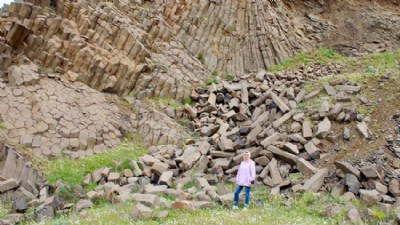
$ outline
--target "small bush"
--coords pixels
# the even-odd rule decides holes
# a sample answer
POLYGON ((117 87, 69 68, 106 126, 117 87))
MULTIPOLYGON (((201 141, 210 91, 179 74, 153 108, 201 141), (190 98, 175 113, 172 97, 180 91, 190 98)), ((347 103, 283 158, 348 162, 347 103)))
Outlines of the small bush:
POLYGON ((184 190, 191 189, 189 188, 196 187, 197 189, 195 182, 194 181, 190 181, 186 183, 183 187, 184 190))
POLYGON ((200 62, 204 64, 205 60, 205 58, 203 54, 201 53, 199 53, 197 57, 197 58, 200 62))
POLYGON ((206 85, 218 84, 219 83, 217 79, 215 78, 207 78, 206 81, 206 85))
POLYGON ((207 19, 207 17, 203 15, 202 15, 199 17, 197 18, 202 22, 206 21, 207 19))
POLYGON ((117 172, 122 171, 126 169, 131 169, 131 167, 130 163, 131 159, 124 159, 122 162, 117 165, 116 164, 113 168, 113 170, 117 172))
POLYGON ((174 202, 176 199, 176 198, 166 193, 162 193, 161 195, 160 193, 160 197, 162 197, 170 201, 174 202))
POLYGON ((94 182, 92 182, 87 185, 85 185, 84 189, 86 193, 90 191, 95 190, 95 189, 97 186, 98 185, 94 182))
POLYGON ((382 220, 386 218, 386 214, 379 209, 379 208, 375 206, 371 208, 374 217, 380 220, 382 220))
POLYGON ((233 81, 235 78, 236 77, 234 73, 230 72, 228 72, 227 74, 226 72, 225 79, 228 81, 233 81))
POLYGON ((177 122, 182 126, 184 127, 188 127, 188 126, 190 122, 190 120, 186 117, 181 117, 183 118, 179 118, 177 122))
POLYGON ((63 198, 64 200, 69 201, 75 201, 79 198, 77 194, 75 193, 74 188, 72 185, 68 184, 62 184, 58 187, 57 188, 55 194, 56 194, 63 198))
POLYGON ((367 68, 367 72, 370 73, 375 73, 376 72, 376 68, 373 66, 368 66, 367 68))
POLYGON ((184 104, 192 105, 192 103, 193 103, 191 98, 189 97, 183 99, 183 104, 186 105, 184 104))

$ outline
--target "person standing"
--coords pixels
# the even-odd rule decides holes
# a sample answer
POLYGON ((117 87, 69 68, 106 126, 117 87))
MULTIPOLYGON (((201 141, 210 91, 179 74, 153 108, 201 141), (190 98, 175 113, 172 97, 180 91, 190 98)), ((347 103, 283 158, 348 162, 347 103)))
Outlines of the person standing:
POLYGON ((247 210, 249 205, 250 199, 250 195, 251 187, 253 186, 255 178, 255 163, 254 161, 250 159, 250 153, 251 152, 247 151, 243 153, 243 160, 240 165, 237 173, 236 180, 236 184, 237 186, 234 195, 234 204, 233 209, 238 209, 239 197, 239 195, 243 188, 245 188, 245 199, 244 210, 247 210))

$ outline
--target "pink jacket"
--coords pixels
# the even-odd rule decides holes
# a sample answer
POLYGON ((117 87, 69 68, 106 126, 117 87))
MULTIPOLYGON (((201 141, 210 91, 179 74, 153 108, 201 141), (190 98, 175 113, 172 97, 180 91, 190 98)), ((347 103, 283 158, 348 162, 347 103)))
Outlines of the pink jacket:
POLYGON ((253 160, 249 160, 247 161, 242 161, 239 167, 236 178, 236 184, 242 186, 251 186, 251 182, 255 180, 255 163, 253 160))

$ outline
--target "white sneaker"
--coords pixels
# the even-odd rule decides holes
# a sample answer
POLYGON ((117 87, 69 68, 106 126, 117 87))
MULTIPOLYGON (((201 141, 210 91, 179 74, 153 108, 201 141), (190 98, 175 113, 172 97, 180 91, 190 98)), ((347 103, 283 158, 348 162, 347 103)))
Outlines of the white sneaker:
POLYGON ((234 205, 233 208, 234 210, 238 209, 238 206, 234 205))
POLYGON ((249 208, 245 207, 244 206, 243 211, 247 211, 248 209, 249 208))

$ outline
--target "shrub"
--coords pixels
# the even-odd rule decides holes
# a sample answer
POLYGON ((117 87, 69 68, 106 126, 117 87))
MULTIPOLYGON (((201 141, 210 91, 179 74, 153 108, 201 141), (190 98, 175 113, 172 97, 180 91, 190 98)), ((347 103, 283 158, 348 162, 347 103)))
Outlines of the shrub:
POLYGON ((234 73, 230 72, 227 72, 225 76, 225 79, 229 81, 233 81, 235 78, 236 77, 234 73))
POLYGON ((193 103, 191 98, 189 97, 183 99, 183 104, 186 105, 184 104, 192 105, 192 103, 193 103))
POLYGON ((197 58, 200 62, 204 64, 205 58, 203 54, 204 53, 199 53, 197 57, 197 58))
POLYGON ((219 83, 217 79, 215 78, 207 78, 206 81, 206 85, 217 84, 219 83))

